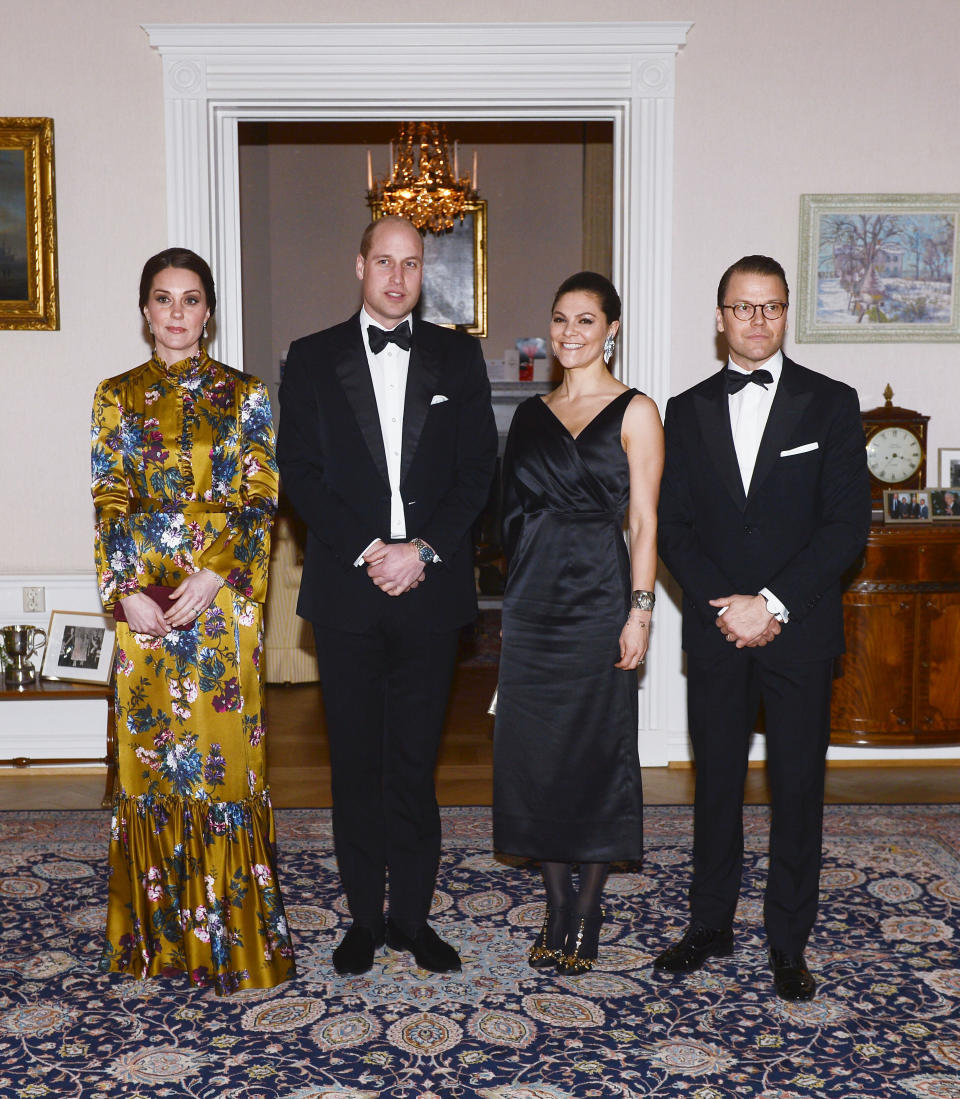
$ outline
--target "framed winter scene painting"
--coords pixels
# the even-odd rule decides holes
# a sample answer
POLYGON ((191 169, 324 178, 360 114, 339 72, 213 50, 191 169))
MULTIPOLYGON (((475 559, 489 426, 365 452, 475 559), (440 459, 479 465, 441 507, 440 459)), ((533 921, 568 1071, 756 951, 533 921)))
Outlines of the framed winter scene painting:
POLYGON ((958 231, 960 227, 960 194, 885 195, 881 194, 807 194, 801 196, 797 325, 794 336, 798 342, 907 342, 960 340, 960 286, 957 276, 958 231))

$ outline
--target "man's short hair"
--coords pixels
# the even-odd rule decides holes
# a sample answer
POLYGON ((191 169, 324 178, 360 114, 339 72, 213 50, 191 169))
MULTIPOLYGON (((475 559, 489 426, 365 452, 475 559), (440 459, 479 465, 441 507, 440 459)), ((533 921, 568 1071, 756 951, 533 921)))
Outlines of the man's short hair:
POLYGON ((784 269, 776 260, 770 257, 761 255, 750 255, 743 257, 727 268, 722 276, 718 286, 717 299, 717 307, 722 308, 725 304, 724 300, 730 279, 735 274, 751 274, 777 277, 783 282, 787 302, 789 302, 789 289, 784 269))
POLYGON ((362 235, 359 248, 360 255, 366 260, 370 250, 374 233, 378 226, 393 223, 406 225, 417 231, 413 225, 408 219, 395 215, 387 215, 378 219, 372 220, 366 227, 362 235))

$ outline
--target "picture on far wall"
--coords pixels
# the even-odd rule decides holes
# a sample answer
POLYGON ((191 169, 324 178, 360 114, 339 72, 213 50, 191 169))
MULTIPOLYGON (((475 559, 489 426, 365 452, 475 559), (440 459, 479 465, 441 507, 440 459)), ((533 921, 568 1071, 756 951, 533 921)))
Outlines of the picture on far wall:
POLYGON ((798 342, 911 342, 960 340, 960 282, 957 277, 958 234, 960 230, 960 194, 885 195, 881 194, 809 194, 801 196, 797 323, 794 335, 798 342))
POLYGON ((0 118, 0 329, 54 330, 59 328, 58 303, 56 220, 54 179, 53 120, 49 118, 0 118))
MULTIPOLYGON (((465 205, 463 219, 456 218, 451 229, 441 233, 425 232, 423 279, 418 313, 424 320, 447 327, 458 327, 470 334, 482 338, 487 336, 487 200, 478 199, 465 205)), ((382 208, 378 202, 371 206, 374 221, 382 217, 382 208)))

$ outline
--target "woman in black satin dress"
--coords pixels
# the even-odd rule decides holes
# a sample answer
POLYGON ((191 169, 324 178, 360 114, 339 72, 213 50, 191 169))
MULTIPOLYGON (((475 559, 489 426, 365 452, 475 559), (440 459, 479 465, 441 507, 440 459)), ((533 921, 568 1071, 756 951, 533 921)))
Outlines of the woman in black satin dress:
POLYGON ((554 301, 550 327, 553 352, 565 372, 561 384, 546 397, 532 396, 516 409, 504 456, 504 545, 508 563, 494 749, 494 842, 496 850, 539 860, 547 893, 546 919, 529 954, 530 965, 573 974, 588 971, 596 957, 602 917, 601 894, 609 862, 642 857, 642 789, 637 743, 637 670, 647 652, 656 568, 656 511, 663 460, 663 432, 655 402, 615 379, 607 368, 619 329, 620 299, 609 279, 583 271, 562 283, 554 301), (573 866, 580 866, 575 888, 573 866))

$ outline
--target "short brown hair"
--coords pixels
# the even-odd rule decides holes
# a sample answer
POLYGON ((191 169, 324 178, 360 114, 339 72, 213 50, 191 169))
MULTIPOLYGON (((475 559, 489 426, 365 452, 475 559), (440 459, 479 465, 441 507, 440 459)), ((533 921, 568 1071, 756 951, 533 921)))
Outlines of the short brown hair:
POLYGON ((727 268, 720 280, 717 293, 717 307, 722 308, 725 304, 724 300, 730 279, 735 274, 753 274, 765 276, 778 277, 783 283, 787 302, 789 302, 789 288, 784 270, 778 261, 770 257, 761 255, 750 255, 743 257, 727 268))
POLYGON ((386 215, 380 218, 372 220, 366 227, 362 235, 359 248, 360 255, 366 260, 370 250, 375 230, 380 226, 385 224, 394 223, 406 225, 417 231, 415 227, 409 220, 398 215, 386 215))
POLYGON ((146 261, 141 274, 139 294, 139 304, 141 311, 147 303, 154 279, 160 271, 170 268, 186 269, 197 275, 203 286, 207 306, 212 318, 216 307, 216 294, 214 281, 210 267, 203 258, 191 250, 181 247, 170 247, 151 257, 146 261))

